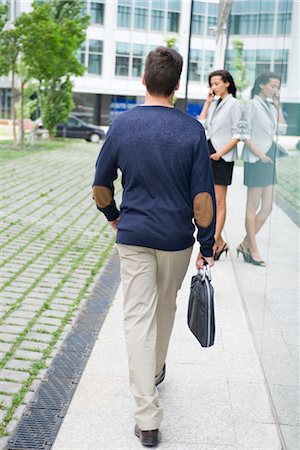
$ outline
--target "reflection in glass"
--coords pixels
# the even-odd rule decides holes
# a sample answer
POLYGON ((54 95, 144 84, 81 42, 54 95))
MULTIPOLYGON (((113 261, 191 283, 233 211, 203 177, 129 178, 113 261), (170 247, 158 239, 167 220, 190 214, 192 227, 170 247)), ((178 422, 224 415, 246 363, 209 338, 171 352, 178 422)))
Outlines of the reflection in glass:
POLYGON ((280 78, 277 74, 271 72, 261 74, 255 81, 254 85, 251 92, 251 100, 246 104, 244 115, 244 146, 242 156, 244 163, 244 185, 247 186, 247 199, 245 223, 246 229, 246 235, 239 249, 243 254, 245 261, 260 266, 267 265, 262 257, 256 241, 256 236, 265 223, 271 212, 274 194, 274 185, 277 184, 276 163, 276 146, 274 141, 277 131, 286 131, 286 125, 279 100, 280 78), (271 98, 272 102, 267 99, 271 98))

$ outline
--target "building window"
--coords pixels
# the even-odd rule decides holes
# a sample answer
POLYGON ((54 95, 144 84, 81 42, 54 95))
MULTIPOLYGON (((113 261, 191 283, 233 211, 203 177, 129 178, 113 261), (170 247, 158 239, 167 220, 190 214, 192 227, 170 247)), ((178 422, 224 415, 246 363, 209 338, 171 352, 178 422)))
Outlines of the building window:
POLYGON ((86 66, 86 61, 85 63, 86 57, 86 42, 84 42, 81 46, 78 53, 79 53, 78 55, 78 59, 80 63, 84 66, 86 66))
POLYGON ((102 71, 102 65, 103 45, 103 41, 95 40, 89 40, 89 45, 88 66, 88 73, 94 74, 101 75, 102 71))
POLYGON ((87 72, 91 74, 101 75, 102 71, 102 67, 103 45, 103 41, 97 40, 90 40, 83 43, 79 51, 78 58, 81 64, 87 68, 87 72))
POLYGON ((203 35, 205 34, 209 36, 215 36, 218 17, 218 4, 209 2, 199 1, 195 1, 194 4, 192 18, 192 34, 199 35, 203 35))
POLYGON ((116 52, 116 57, 115 74, 118 76, 123 76, 128 77, 129 75, 129 71, 130 49, 130 44, 124 43, 117 43, 116 52))
POLYGON ((205 34, 204 33, 205 23, 205 19, 206 3, 203 1, 195 1, 194 4, 192 18, 192 34, 201 35, 205 34))
POLYGON ((189 80, 192 81, 200 81, 201 79, 202 65, 202 50, 197 50, 191 49, 190 53, 189 70, 189 80))
POLYGON ((292 13, 290 12, 286 13, 279 13, 277 19, 277 34, 280 35, 290 35, 291 31, 292 13))
POLYGON ((259 26, 259 34, 270 35, 274 34, 273 33, 274 19, 274 14, 260 14, 258 18, 259 26))
POLYGON ((133 48, 132 55, 133 53, 132 60, 132 77, 141 77, 145 56, 145 45, 139 44, 133 44, 133 48))
POLYGON ((11 89, 0 89, 0 117, 3 119, 11 119, 11 89))
POLYGON ((189 70, 189 80, 194 81, 202 82, 204 83, 208 81, 208 74, 212 71, 214 63, 215 51, 208 51, 191 49, 190 55, 189 70))
POLYGON ((179 22, 180 14, 175 12, 168 12, 168 20, 167 31, 170 32, 178 32, 179 28, 179 22))
POLYGON ((274 72, 280 76, 282 85, 287 83, 288 65, 288 55, 289 51, 285 49, 281 49, 283 50, 276 50, 275 52, 274 65, 274 72))
POLYGON ((131 28, 131 18, 132 8, 128 6, 118 5, 118 26, 121 27, 127 28, 131 28))
POLYGON ((217 17, 215 16, 208 16, 207 21, 207 35, 210 36, 214 36, 216 35, 217 17))
POLYGON ((116 61, 115 72, 116 76, 122 76, 136 78, 136 77, 141 78, 147 49, 146 45, 138 44, 134 44, 124 43, 118 42, 116 50, 116 61))
POLYGON ((164 11, 158 10, 152 10, 151 15, 151 30, 156 31, 163 31, 164 29, 164 11))
POLYGON ((208 82, 208 76, 210 72, 212 72, 214 65, 215 53, 214 51, 206 50, 205 52, 205 56, 203 66, 203 82, 208 82))
POLYGON ((91 23, 94 24, 100 24, 102 25, 104 21, 104 6, 103 1, 99 0, 92 0, 90 4, 90 9, 91 23))
POLYGON ((144 8, 135 8, 134 15, 134 28, 139 29, 148 29, 148 9, 144 8))
POLYGON ((192 26, 192 34, 198 35, 202 35, 204 34, 205 16, 198 15, 194 15, 193 13, 192 26))
POLYGON ((177 33, 179 30, 181 4, 181 0, 125 0, 118 0, 118 26, 124 28, 132 28, 132 24, 135 29, 142 30, 149 30, 163 32, 172 32, 177 33))

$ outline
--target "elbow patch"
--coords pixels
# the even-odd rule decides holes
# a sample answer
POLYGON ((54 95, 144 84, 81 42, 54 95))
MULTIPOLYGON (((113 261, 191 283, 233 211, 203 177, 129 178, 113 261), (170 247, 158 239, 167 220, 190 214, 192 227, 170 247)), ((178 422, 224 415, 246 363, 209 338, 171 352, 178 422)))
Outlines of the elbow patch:
POLYGON ((213 203, 211 195, 207 191, 202 193, 198 193, 194 198, 193 206, 194 210, 194 214, 195 220, 197 225, 201 227, 206 228, 212 223, 213 219, 213 203))
POLYGON ((101 208, 105 208, 111 204, 112 202, 112 193, 110 189, 108 187, 104 186, 94 186, 93 189, 93 197, 97 205, 101 208))

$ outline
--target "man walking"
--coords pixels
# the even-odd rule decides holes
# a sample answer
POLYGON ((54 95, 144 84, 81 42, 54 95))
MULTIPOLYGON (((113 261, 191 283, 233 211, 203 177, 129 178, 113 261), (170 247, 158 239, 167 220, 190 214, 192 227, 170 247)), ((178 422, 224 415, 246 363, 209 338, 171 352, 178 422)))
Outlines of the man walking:
POLYGON ((197 238, 200 244, 200 250, 196 262, 198 270, 206 262, 213 266, 213 252, 215 221, 215 204, 213 179, 206 141, 202 126, 190 116, 172 107, 173 92, 178 89, 183 62, 180 54, 173 49, 158 47, 147 56, 142 82, 146 87, 145 103, 116 117, 111 125, 96 164, 96 170, 93 188, 93 196, 99 210, 103 212, 113 228, 117 230, 117 243, 121 265, 121 275, 124 297, 124 325, 128 356, 130 387, 136 402, 135 419, 135 432, 144 446, 156 446, 159 441, 159 428, 162 417, 162 408, 159 402, 157 386, 165 377, 166 357, 176 309, 176 296, 188 268, 193 244, 194 220, 198 229, 197 238), (122 172, 123 194, 120 213, 115 204, 113 181, 117 178, 117 168, 122 172))

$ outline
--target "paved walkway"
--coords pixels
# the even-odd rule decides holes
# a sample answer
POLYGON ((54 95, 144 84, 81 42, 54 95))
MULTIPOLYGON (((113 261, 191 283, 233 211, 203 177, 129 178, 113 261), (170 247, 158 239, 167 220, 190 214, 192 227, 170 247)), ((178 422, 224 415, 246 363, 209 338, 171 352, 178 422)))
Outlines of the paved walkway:
MULTIPOLYGON (((257 268, 237 259, 234 249, 242 238, 245 200, 245 190, 242 186, 242 168, 236 166, 233 185, 229 191, 229 203, 226 236, 231 248, 229 257, 218 262, 213 270, 213 282, 216 293, 217 336, 215 347, 203 350, 187 328, 186 315, 190 278, 194 272, 193 259, 178 299, 178 312, 167 363, 167 378, 159 388, 165 415, 162 425, 162 448, 173 450, 281 450, 279 433, 284 435, 287 450, 299 450, 299 393, 298 382, 299 330, 298 295, 299 256, 297 245, 300 231, 279 208, 275 207, 271 219, 259 235, 260 245, 264 256, 268 256, 268 268, 257 268), (282 426, 277 432, 275 415, 282 426)), ((10 433, 18 421, 72 324, 89 293, 112 246, 114 235, 101 215, 93 208, 90 193, 90 179, 98 149, 90 144, 82 144, 68 150, 48 152, 7 161, 1 175, 1 219, 3 224, 0 235, 1 262, 0 315, 0 421, 5 420, 0 429, 10 433)), ((133 450, 141 447, 137 438, 133 436, 132 399, 128 389, 127 364, 123 335, 121 290, 115 298, 56 440, 53 450, 133 450)))
POLYGON ((99 147, 82 141, 59 150, 43 151, 16 158, 11 151, 12 159, 1 163, 0 184, 1 199, 0 264, 1 275, 0 294, 0 449, 5 438, 1 439, 2 434, 11 433, 26 407, 44 374, 90 292, 102 266, 114 243, 114 233, 94 206, 91 196, 92 174, 99 147))
MULTIPOLYGON (((297 407, 296 378, 297 371, 295 346, 283 348, 285 336, 278 322, 276 337, 270 323, 270 307, 265 289, 272 290, 278 280, 278 266, 274 272, 267 268, 258 268, 236 259, 235 250, 230 251, 230 257, 221 259, 212 270, 215 290, 217 331, 215 346, 209 349, 201 348, 187 327, 186 318, 190 279, 194 272, 195 249, 189 269, 178 297, 178 309, 167 362, 167 373, 165 381, 159 386, 161 400, 165 413, 161 428, 162 440, 159 448, 173 450, 263 450, 298 449, 297 407), (281 417, 282 401, 274 406, 279 409, 274 411, 268 383, 276 383, 285 388, 285 418, 281 417), (265 369, 263 356, 269 357, 268 348, 273 357, 282 357, 283 350, 291 371, 287 380, 284 365, 268 366, 271 371, 265 369), (286 447, 281 446, 279 434, 284 432, 277 429, 275 417, 278 413, 284 424, 286 447), (273 341, 264 341, 261 337, 267 335, 270 329, 273 341), (256 316, 251 307, 252 299, 257 308, 256 316), (249 277, 239 278, 240 270, 244 276, 247 270, 249 277), (278 349, 279 336, 283 341, 278 349), (251 298, 251 287, 254 293, 251 298)), ((132 450, 141 448, 140 442, 133 434, 134 421, 132 417, 133 401, 128 388, 127 364, 122 321, 122 292, 119 288, 54 445, 52 450, 132 450)), ((245 200, 245 189, 241 187, 242 168, 235 168, 235 184, 229 197, 229 212, 228 225, 231 229, 226 234, 232 250, 243 237, 243 219, 245 200)), ((273 215, 272 229, 274 241, 282 229, 288 227, 291 236, 297 236, 298 228, 276 206, 273 215)), ((265 240, 270 243, 270 224, 267 225, 260 239, 263 251, 267 251, 265 240)), ((296 304, 290 303, 289 320, 295 325, 296 304)), ((294 281, 291 287, 296 295, 297 264, 289 279, 294 281)), ((296 249, 287 263, 288 271, 295 255, 296 249)), ((285 267, 279 267, 284 277, 286 273, 285 267)), ((289 323, 286 315, 284 324, 289 323)))
MULTIPOLYGON (((180 450, 232 450, 237 448, 263 450, 277 450, 281 448, 264 383, 264 378, 249 329, 232 268, 230 258, 220 262, 213 271, 213 282, 216 292, 216 311, 217 333, 215 346, 209 349, 202 349, 188 329, 186 323, 186 314, 190 277, 194 273, 193 260, 179 294, 177 317, 169 351, 166 380, 158 387, 165 413, 161 429, 162 433, 161 449, 180 450), (227 284, 224 290, 224 278, 227 284)), ((52 450, 130 450, 142 448, 139 441, 133 434, 133 420, 131 416, 133 403, 128 387, 127 365, 122 323, 122 293, 119 289, 70 406, 52 450)))

